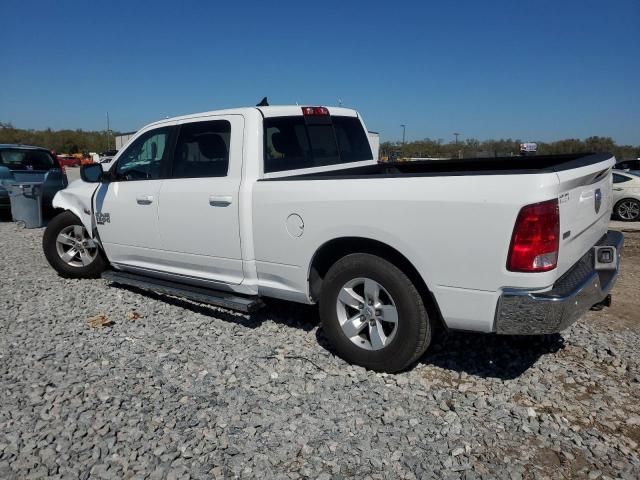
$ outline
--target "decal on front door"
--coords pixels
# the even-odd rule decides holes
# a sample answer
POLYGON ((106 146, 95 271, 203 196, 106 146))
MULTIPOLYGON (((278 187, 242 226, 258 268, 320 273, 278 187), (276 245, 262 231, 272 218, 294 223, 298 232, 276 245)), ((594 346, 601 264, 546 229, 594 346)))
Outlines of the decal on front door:
POLYGON ((105 213, 97 212, 96 215, 96 220, 97 224, 103 225, 106 223, 110 223, 110 215, 109 213, 105 213))

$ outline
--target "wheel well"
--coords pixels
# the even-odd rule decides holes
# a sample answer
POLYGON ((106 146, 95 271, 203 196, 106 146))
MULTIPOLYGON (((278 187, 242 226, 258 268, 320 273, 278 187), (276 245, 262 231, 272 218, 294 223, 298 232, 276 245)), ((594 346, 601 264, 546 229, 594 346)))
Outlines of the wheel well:
POLYGON ((632 197, 624 197, 616 202, 614 206, 616 206, 620 204, 621 202, 631 200, 635 202, 640 202, 640 200, 637 199, 632 197))
POLYGON ((414 284, 420 293, 431 318, 437 319, 438 324, 444 325, 440 312, 434 297, 422 277, 410 261, 402 254, 391 246, 375 240, 359 237, 344 237, 329 241, 320 247, 313 257, 309 272, 309 290, 312 299, 317 300, 320 296, 323 280, 331 266, 344 256, 355 253, 366 253, 378 256, 390 262, 402 270, 414 284))

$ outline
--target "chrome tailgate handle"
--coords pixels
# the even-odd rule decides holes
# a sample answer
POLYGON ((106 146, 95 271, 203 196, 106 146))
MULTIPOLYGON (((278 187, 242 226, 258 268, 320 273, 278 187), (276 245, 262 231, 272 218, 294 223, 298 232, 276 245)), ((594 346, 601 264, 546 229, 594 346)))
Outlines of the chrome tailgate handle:
POLYGON ((229 206, 232 202, 232 196, 216 195, 210 195, 209 198, 209 204, 212 206, 224 207, 229 206))
POLYGON ((137 203, 141 205, 148 205, 152 203, 153 201, 153 196, 149 195, 138 195, 136 198, 137 203))

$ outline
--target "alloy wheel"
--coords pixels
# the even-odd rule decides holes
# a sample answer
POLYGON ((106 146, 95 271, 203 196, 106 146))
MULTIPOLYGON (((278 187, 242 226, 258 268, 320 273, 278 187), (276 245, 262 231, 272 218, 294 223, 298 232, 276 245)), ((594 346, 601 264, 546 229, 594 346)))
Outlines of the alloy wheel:
POLYGON ((389 345, 397 333, 398 323, 398 311, 394 300, 385 288, 377 282, 368 278, 356 278, 348 282, 341 288, 336 302, 337 316, 343 332, 355 345, 366 350, 379 350, 389 345))
POLYGON ((624 220, 637 220, 640 216, 640 203, 632 200, 623 200, 617 207, 617 213, 620 218, 624 220))
POLYGON ((88 232, 83 226, 77 225, 70 225, 62 229, 56 237, 56 250, 61 259, 67 264, 74 267, 82 267, 91 264, 95 259, 98 253, 98 247, 95 241, 88 236, 88 232))

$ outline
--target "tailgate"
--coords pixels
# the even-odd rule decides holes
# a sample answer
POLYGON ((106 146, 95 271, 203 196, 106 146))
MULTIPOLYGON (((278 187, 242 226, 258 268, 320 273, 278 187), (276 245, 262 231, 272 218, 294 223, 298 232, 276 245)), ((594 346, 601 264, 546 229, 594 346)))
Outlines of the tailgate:
POLYGON ((15 183, 24 182, 44 182, 47 171, 35 170, 12 170, 13 178, 15 181, 15 183))
POLYGON ((43 200, 47 203, 52 199, 56 192, 66 187, 67 181, 61 169, 57 168, 53 168, 49 171, 35 170, 15 170, 11 171, 12 176, 8 179, 4 179, 3 182, 6 186, 14 183, 41 182, 43 185, 43 200))
POLYGON ((560 211, 560 247, 558 263, 558 274, 562 275, 596 244, 599 239, 607 232, 612 208, 612 180, 611 169, 615 162, 615 158, 611 157, 606 160, 586 166, 557 172, 560 183, 559 205, 560 211))

